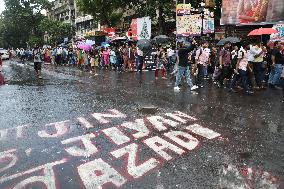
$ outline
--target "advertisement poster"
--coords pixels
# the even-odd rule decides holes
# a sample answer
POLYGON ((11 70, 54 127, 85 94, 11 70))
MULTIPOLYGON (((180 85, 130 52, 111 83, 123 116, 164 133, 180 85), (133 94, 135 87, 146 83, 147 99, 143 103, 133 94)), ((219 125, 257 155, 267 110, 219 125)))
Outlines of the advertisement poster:
POLYGON ((200 35, 201 33, 201 27, 202 23, 201 19, 201 15, 197 14, 193 15, 191 15, 177 16, 177 35, 180 36, 188 36, 193 35, 191 36, 200 35))
POLYGON ((214 28, 215 30, 214 23, 214 18, 205 15, 205 17, 203 23, 203 33, 205 34, 209 34, 214 33, 214 28))
POLYGON ((137 36, 138 40, 145 39, 150 39, 151 37, 151 21, 150 17, 144 17, 142 18, 137 18, 137 36))
POLYGON ((278 33, 274 34, 273 33, 270 37, 271 41, 280 41, 284 42, 284 24, 277 24, 272 27, 278 31, 278 33))
POLYGON ((222 0, 222 9, 221 24, 224 25, 230 24, 237 25, 245 25, 262 24, 277 23, 284 20, 284 0, 222 0))

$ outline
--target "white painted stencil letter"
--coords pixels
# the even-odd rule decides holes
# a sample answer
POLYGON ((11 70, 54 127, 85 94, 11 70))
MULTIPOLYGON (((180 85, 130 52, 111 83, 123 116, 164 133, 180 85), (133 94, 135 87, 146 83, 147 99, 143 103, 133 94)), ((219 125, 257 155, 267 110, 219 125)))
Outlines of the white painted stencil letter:
POLYGON ((94 144, 90 141, 96 137, 95 134, 91 133, 92 134, 89 134, 77 137, 71 138, 60 142, 65 145, 77 142, 79 142, 83 144, 83 148, 82 148, 75 146, 70 147, 65 149, 70 155, 75 156, 81 156, 88 157, 97 153, 98 151, 98 150, 94 144))
POLYGON ((204 127, 198 124, 192 124, 194 125, 190 125, 185 128, 195 134, 199 135, 208 139, 213 139, 218 137, 222 135, 210 129, 204 127))
POLYGON ((127 160, 127 170, 129 174, 135 178, 137 178, 141 177, 147 173, 148 172, 155 168, 159 165, 159 163, 155 158, 151 158, 148 160, 142 163, 138 164, 137 160, 139 160, 138 149, 138 145, 134 143, 124 147, 110 153, 115 157, 118 158, 125 156, 126 156, 127 160))
POLYGON ((0 152, 0 173, 12 167, 17 163, 18 159, 18 158, 15 153, 17 151, 14 149, 10 150, 9 150, 2 152, 0 152), (5 166, 2 166, 3 165, 5 166))
POLYGON ((194 149, 198 146, 199 142, 196 138, 189 134, 181 131, 173 131, 169 132, 164 134, 164 135, 181 146, 189 150, 193 150, 194 149))
POLYGON ((176 127, 176 126, 181 123, 171 120, 170 120, 160 116, 150 116, 152 117, 147 117, 147 118, 149 121, 153 126, 154 127, 159 131, 163 131, 169 129, 163 124, 166 124, 172 127, 176 127))
POLYGON ((188 115, 179 111, 175 111, 174 113, 166 113, 165 115, 172 118, 173 119, 182 123, 186 123, 188 121, 194 121, 198 120, 194 117, 188 115))
MULTIPOLYGON (((30 187, 28 188, 33 188, 32 184, 35 184, 42 183, 46 189, 57 189, 56 184, 56 179, 53 167, 57 165, 65 163, 66 161, 64 158, 63 160, 50 163, 28 170, 24 172, 19 173, 6 177, 4 177, 0 178, 0 184, 1 184, 5 182, 20 178, 20 177, 24 177, 33 173, 37 173, 41 175, 37 176, 29 176, 18 183, 12 188, 15 189, 22 189, 30 187)), ((14 183, 16 182, 11 182, 14 183)))
POLYGON ((116 127, 112 127, 107 129, 102 130, 102 131, 106 136, 110 138, 112 142, 113 142, 117 145, 121 145, 126 143, 130 141, 130 138, 127 136, 121 131, 116 127))
POLYGON ((133 137, 139 139, 137 138, 142 138, 149 135, 149 130, 145 125, 145 123, 143 119, 136 119, 135 122, 125 122, 120 126, 136 131, 138 131, 132 135, 133 137))
POLYGON ((126 115, 122 113, 117 110, 113 109, 112 109, 108 111, 112 112, 111 113, 111 114, 95 113, 92 114, 93 117, 101 123, 104 124, 109 123, 110 121, 104 118, 124 118, 128 117, 126 115))
POLYGON ((68 124, 69 120, 65 121, 59 122, 48 124, 45 126, 47 128, 45 129, 50 128, 56 131, 54 132, 56 133, 48 133, 48 131, 47 130, 43 130, 38 132, 38 135, 43 138, 55 138, 60 137, 66 134, 67 132, 68 134, 69 129, 68 124))
POLYGON ((186 152, 185 151, 177 146, 171 143, 170 143, 163 139, 157 136, 154 137, 150 138, 149 138, 144 141, 144 143, 152 149, 158 154, 164 158, 166 160, 171 160, 172 158, 172 156, 168 154, 165 150, 170 150, 180 155, 181 155, 186 152))
POLYGON ((112 167, 101 159, 97 159, 95 160, 94 160, 78 166, 78 172, 84 184, 86 189, 102 189, 105 184, 111 183, 118 187, 122 186, 127 180, 121 175, 112 167))

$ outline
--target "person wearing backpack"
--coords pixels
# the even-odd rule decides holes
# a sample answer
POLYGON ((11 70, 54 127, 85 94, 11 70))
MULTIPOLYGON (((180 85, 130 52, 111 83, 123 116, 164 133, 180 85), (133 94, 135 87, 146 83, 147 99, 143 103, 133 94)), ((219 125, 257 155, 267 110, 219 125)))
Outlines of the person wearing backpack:
POLYGON ((195 61, 197 66, 198 72, 196 84, 201 88, 203 87, 202 83, 206 72, 208 61, 209 63, 209 56, 210 54, 208 50, 207 49, 209 45, 207 41, 203 41, 200 48, 196 51, 195 61))
POLYGON ((250 68, 248 65, 249 61, 248 60, 249 55, 248 51, 250 50, 250 44, 246 42, 245 41, 243 45, 244 47, 245 48, 241 48, 238 52, 238 54, 237 58, 238 58, 236 66, 234 70, 234 75, 232 80, 230 84, 230 91, 235 92, 236 92, 234 89, 236 85, 236 83, 240 78, 242 86, 245 91, 246 94, 253 94, 253 93, 250 89, 249 91, 248 82, 248 69, 250 68))

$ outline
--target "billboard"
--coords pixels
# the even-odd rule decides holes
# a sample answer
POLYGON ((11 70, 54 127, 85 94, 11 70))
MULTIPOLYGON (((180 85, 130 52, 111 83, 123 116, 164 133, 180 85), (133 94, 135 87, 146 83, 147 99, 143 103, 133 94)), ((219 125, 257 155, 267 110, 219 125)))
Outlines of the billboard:
POLYGON ((230 24, 235 25, 247 25, 276 23, 284 20, 284 0, 222 0, 222 11, 221 24, 224 25, 230 24))
MULTIPOLYGON (((177 16, 176 21, 176 32, 177 36, 197 36, 201 35, 202 25, 202 18, 201 14, 191 14, 191 4, 177 4, 176 9, 177 16)), ((207 34, 214 33, 214 16, 209 13, 211 12, 207 9, 206 8, 204 12, 203 25, 203 34, 207 34)))

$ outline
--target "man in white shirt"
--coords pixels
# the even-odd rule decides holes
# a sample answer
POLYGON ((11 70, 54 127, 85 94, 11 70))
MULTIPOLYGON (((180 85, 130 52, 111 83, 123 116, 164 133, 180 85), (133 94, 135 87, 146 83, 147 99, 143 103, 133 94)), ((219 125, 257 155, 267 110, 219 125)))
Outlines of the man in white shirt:
POLYGON ((238 52, 238 61, 235 69, 234 70, 234 76, 231 82, 230 89, 230 91, 235 92, 234 88, 236 84, 236 83, 240 78, 242 85, 242 86, 247 94, 253 94, 253 92, 249 90, 248 83, 248 73, 249 65, 248 67, 249 61, 249 54, 248 52, 250 48, 250 46, 248 43, 244 42, 244 45, 243 43, 244 48, 241 48, 238 52))
POLYGON ((262 84, 262 82, 264 79, 264 69, 262 68, 264 53, 264 49, 261 42, 256 42, 252 48, 251 47, 250 51, 253 57, 252 66, 253 64, 253 70, 255 78, 256 86, 255 88, 257 89, 264 88, 262 84))

